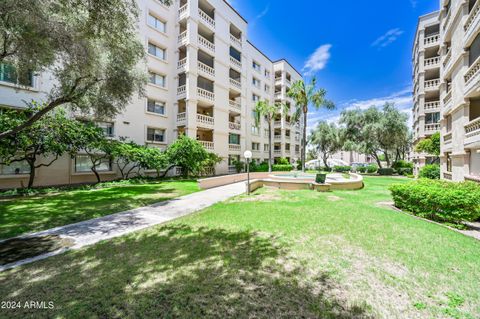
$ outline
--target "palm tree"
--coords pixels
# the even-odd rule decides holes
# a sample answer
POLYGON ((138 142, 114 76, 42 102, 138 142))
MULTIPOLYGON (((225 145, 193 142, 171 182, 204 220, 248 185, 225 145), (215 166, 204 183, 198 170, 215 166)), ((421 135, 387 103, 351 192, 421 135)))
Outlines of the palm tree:
POLYGON ((269 159, 268 164, 269 172, 273 171, 272 170, 272 123, 276 115, 279 113, 285 112, 286 108, 286 104, 278 103, 272 104, 267 100, 261 100, 256 103, 254 110, 254 115, 255 125, 258 129, 260 126, 262 117, 264 117, 268 123, 269 141, 269 159))
POLYGON ((293 83, 286 95, 294 100, 295 104, 295 111, 292 117, 294 122, 299 122, 303 115, 303 126, 302 149, 301 153, 302 171, 305 171, 305 163, 307 128, 309 105, 311 105, 317 110, 323 107, 330 110, 336 108, 333 102, 326 99, 326 89, 316 87, 316 78, 314 77, 308 85, 303 80, 299 80, 293 83))

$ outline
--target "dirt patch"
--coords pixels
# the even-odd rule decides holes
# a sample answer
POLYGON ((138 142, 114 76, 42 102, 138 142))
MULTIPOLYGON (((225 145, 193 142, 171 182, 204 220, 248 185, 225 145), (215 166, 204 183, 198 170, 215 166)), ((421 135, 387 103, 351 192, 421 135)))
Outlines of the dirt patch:
POLYGON ((17 238, 4 241, 0 243, 0 265, 4 265, 25 259, 51 252, 64 248, 70 247, 74 244, 73 240, 62 238, 56 235, 51 235, 47 236, 34 237, 22 238, 17 238))

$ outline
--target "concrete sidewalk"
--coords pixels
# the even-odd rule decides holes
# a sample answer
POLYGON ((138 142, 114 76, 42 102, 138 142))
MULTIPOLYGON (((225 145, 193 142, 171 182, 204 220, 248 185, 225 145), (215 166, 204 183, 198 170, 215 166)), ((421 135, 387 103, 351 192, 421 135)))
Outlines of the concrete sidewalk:
POLYGON ((35 233, 28 234, 16 238, 25 238, 51 235, 55 235, 74 241, 73 247, 62 249, 49 253, 26 259, 9 264, 0 266, 0 271, 16 267, 20 265, 51 257, 72 249, 78 249, 87 245, 91 245, 103 240, 121 236, 136 231, 149 227, 167 222, 193 213, 199 211, 216 203, 224 201, 232 197, 245 193, 246 189, 246 183, 242 182, 210 189, 191 194, 174 199, 149 206, 123 212, 77 223, 63 226, 35 233))

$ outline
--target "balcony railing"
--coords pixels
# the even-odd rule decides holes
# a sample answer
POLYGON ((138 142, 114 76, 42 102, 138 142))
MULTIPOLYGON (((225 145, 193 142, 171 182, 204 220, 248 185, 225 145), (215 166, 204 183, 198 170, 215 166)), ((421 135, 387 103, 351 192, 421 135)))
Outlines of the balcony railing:
POLYGON ((214 150, 214 142, 206 141, 202 141, 200 140, 198 141, 205 149, 210 150, 214 150))
POLYGON ((478 75, 480 70, 480 56, 470 67, 467 71, 464 77, 465 83, 466 85, 470 84, 470 81, 478 75))
POLYGON ((432 80, 426 80, 424 83, 425 89, 433 89, 438 88, 439 84, 440 86, 440 81, 439 79, 436 79, 432 80))
POLYGON ((200 35, 198 35, 198 40, 199 44, 211 51, 214 52, 215 52, 215 44, 211 42, 202 36, 200 35))
POLYGON ((464 30, 467 34, 471 33, 469 32, 474 23, 475 19, 479 16, 480 10, 480 2, 478 1, 477 1, 471 10, 471 11, 468 17, 464 26, 464 30))
POLYGON ((214 126, 215 122, 213 117, 201 114, 197 114, 197 123, 209 126, 214 126))
POLYGON ((433 45, 438 43, 440 38, 439 34, 437 34, 429 36, 424 39, 424 44, 427 45, 433 45))
POLYGON ((229 106, 232 108, 239 110, 241 110, 241 105, 240 103, 233 100, 229 100, 229 106))
POLYGON ((275 93, 274 97, 276 98, 274 99, 281 99, 282 95, 282 93, 275 93))
POLYGON ((208 100, 213 101, 215 100, 215 93, 209 91, 201 88, 197 88, 197 94, 198 96, 208 100))
POLYGON ((281 155, 281 150, 274 150, 274 155, 281 155))
POLYGON ((182 18, 183 18, 183 16, 187 14, 188 10, 188 3, 179 8, 178 13, 179 17, 182 18))
POLYGON ((177 124, 181 123, 185 123, 187 118, 186 115, 186 113, 184 112, 182 113, 178 113, 177 116, 177 124))
POLYGON ((277 141, 282 139, 282 136, 280 135, 274 135, 274 140, 278 140, 277 141))
POLYGON ((215 75, 215 69, 199 61, 198 62, 198 67, 199 71, 206 73, 206 74, 214 77, 215 75))
POLYGON ((230 82, 231 86, 232 86, 236 88, 241 89, 241 82, 234 79, 230 78, 230 82))
POLYGON ((178 37, 178 43, 182 45, 186 43, 188 35, 188 31, 183 31, 178 37))
POLYGON ((274 126, 277 127, 282 125, 282 121, 280 120, 278 121, 274 121, 274 126))
POLYGON ((445 19, 444 18, 443 27, 444 32, 447 28, 450 22, 452 14, 452 10, 450 9, 445 19))
POLYGON ((443 105, 446 106, 452 99, 452 89, 448 92, 447 93, 443 100, 443 105))
POLYGON ((181 69, 186 66, 187 62, 187 58, 186 58, 179 60, 177 64, 177 69, 181 69))
POLYGON ((472 137, 478 135, 480 135, 480 118, 477 118, 470 122, 466 125, 465 126, 466 137, 472 137))
POLYGON ((229 144, 229 151, 232 151, 237 152, 241 151, 241 146, 238 144, 229 144))
POLYGON ((183 86, 179 86, 177 89, 177 95, 181 95, 186 94, 186 85, 181 85, 183 86))
POLYGON ((234 35, 230 34, 230 38, 231 42, 232 42, 237 45, 237 46, 242 47, 242 43, 240 39, 236 38, 234 35))
POLYGON ((237 67, 241 69, 242 67, 242 65, 241 61, 239 61, 235 58, 234 57, 230 56, 230 60, 231 64, 232 64, 237 67))
POLYGON ((425 110, 429 110, 438 109, 440 106, 440 101, 435 101, 431 102, 426 102, 424 108, 425 110))
POLYGON ((215 29, 215 20, 212 18, 206 13, 203 10, 199 9, 198 11, 200 19, 203 21, 209 26, 214 29, 215 29))
POLYGON ((451 132, 444 135, 444 143, 448 144, 452 142, 452 134, 451 132))
POLYGON ((434 123, 436 124, 425 124, 425 131, 428 132, 436 132, 436 131, 440 130, 440 124, 438 123, 434 123))
POLYGON ((232 130, 240 131, 241 129, 241 124, 239 123, 229 122, 229 129, 232 130))
POLYGON ((433 58, 429 58, 424 61, 424 65, 427 67, 432 67, 438 65, 440 61, 440 57, 431 57, 433 58))
POLYGON ((447 65, 450 63, 452 55, 452 49, 450 48, 445 56, 443 63, 444 68, 447 69, 447 65))
POLYGON ((451 172, 444 172, 443 175, 444 179, 448 180, 452 180, 453 178, 453 176, 451 172))

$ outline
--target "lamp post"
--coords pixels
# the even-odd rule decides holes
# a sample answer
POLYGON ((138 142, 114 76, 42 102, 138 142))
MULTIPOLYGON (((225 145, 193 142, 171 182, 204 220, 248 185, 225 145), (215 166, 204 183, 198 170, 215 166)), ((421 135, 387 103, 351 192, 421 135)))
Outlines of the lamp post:
POLYGON ((252 157, 252 152, 248 150, 244 152, 244 156, 246 160, 247 164, 247 195, 250 195, 250 177, 249 164, 250 160, 252 157))

